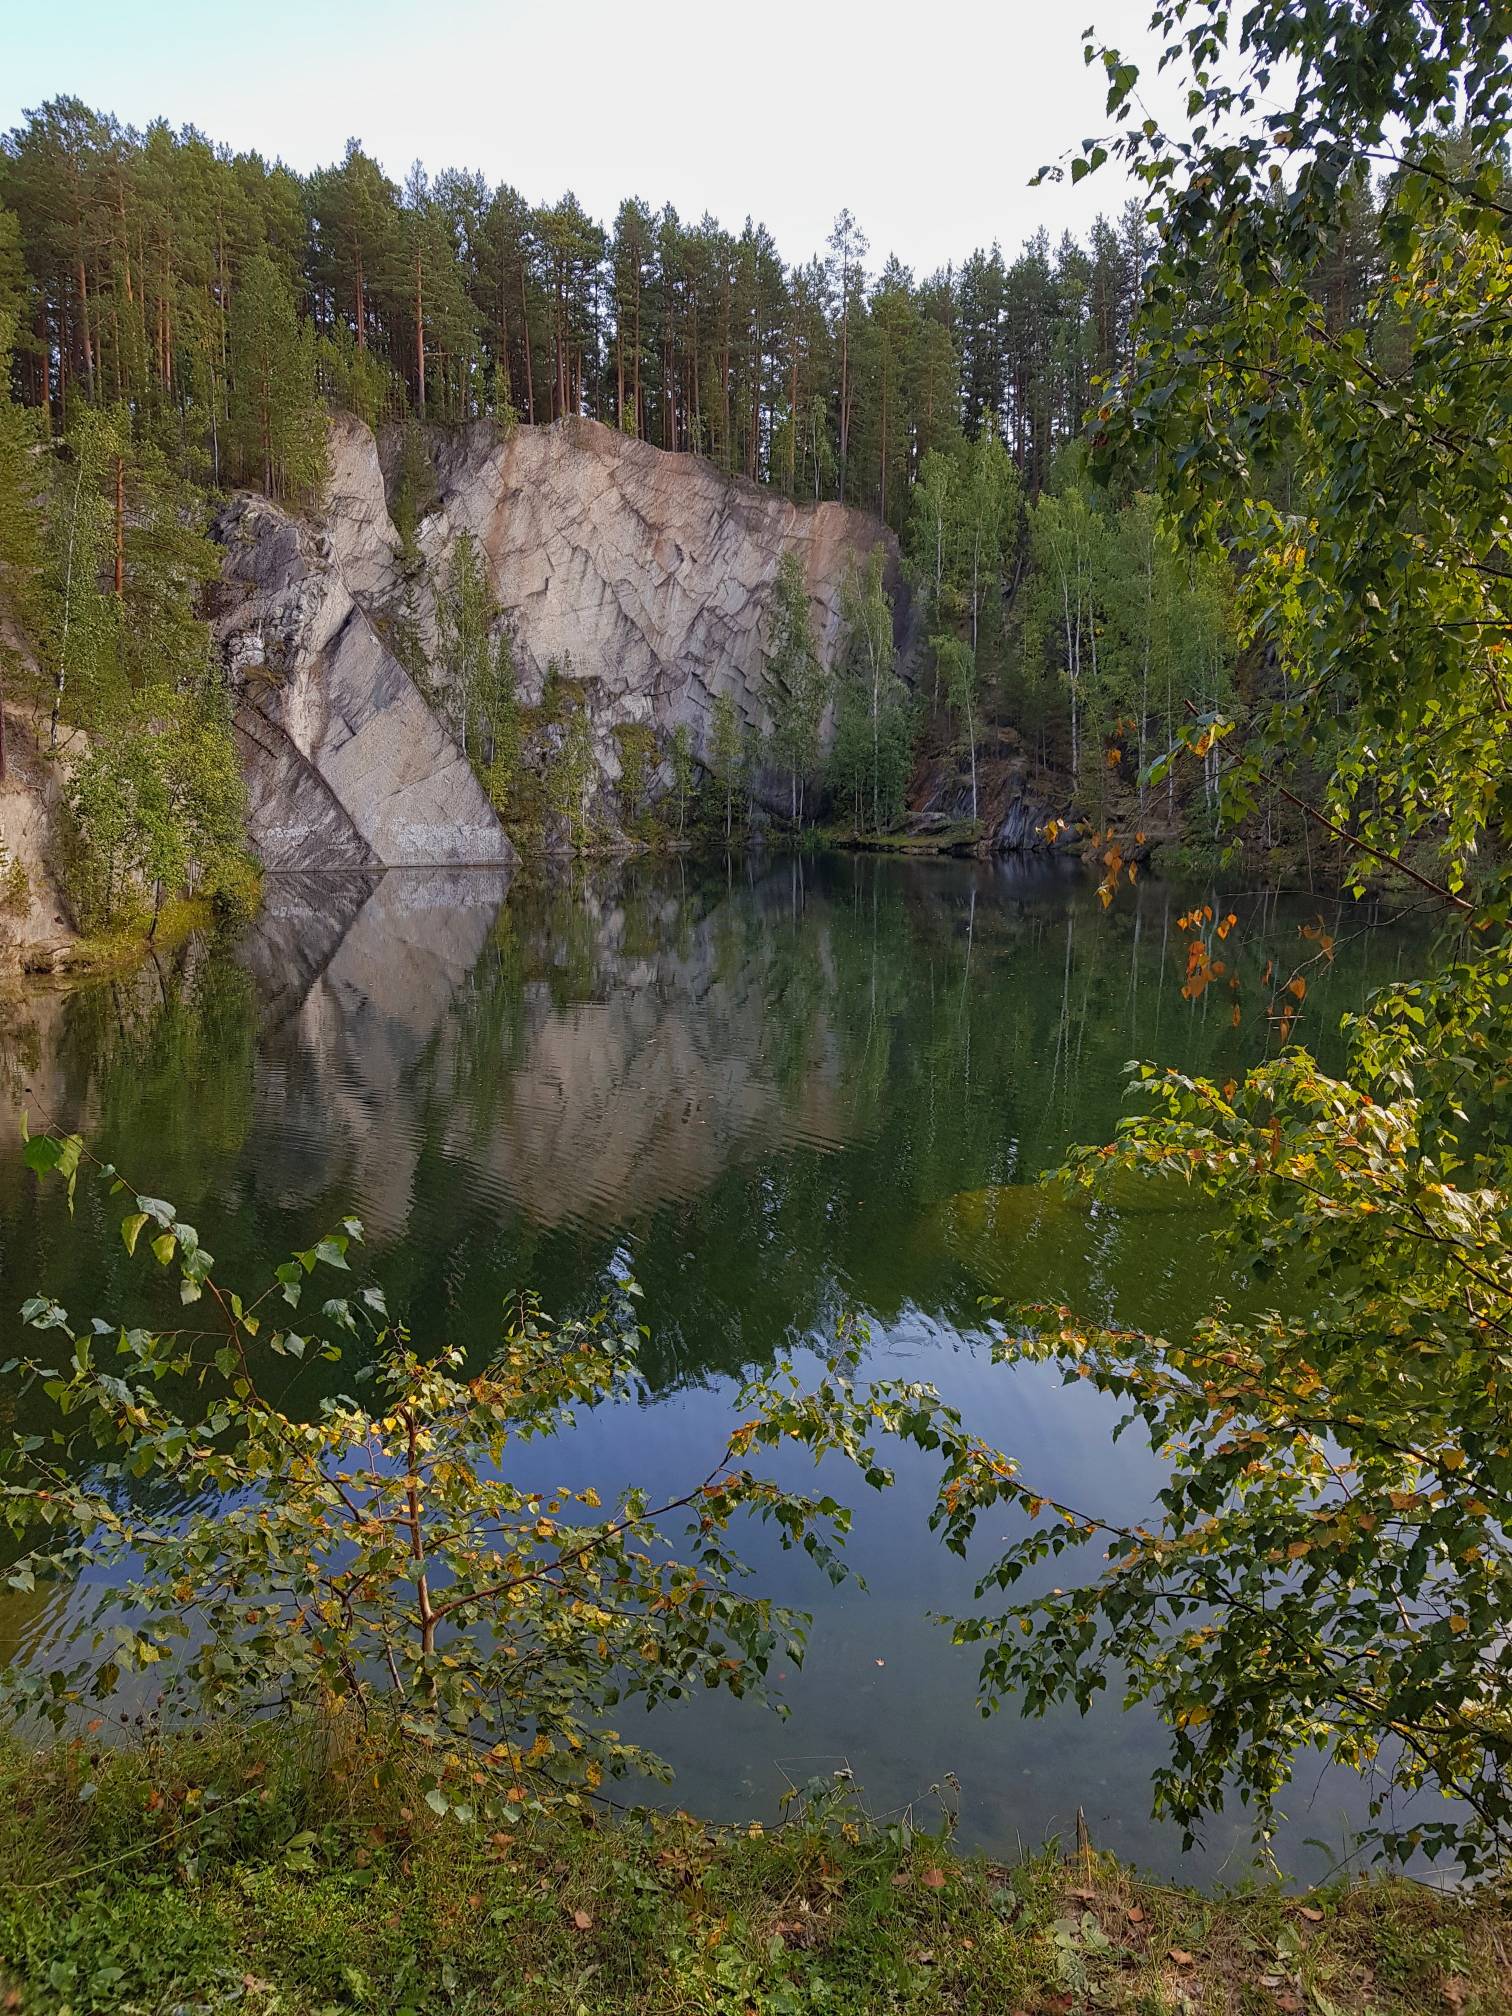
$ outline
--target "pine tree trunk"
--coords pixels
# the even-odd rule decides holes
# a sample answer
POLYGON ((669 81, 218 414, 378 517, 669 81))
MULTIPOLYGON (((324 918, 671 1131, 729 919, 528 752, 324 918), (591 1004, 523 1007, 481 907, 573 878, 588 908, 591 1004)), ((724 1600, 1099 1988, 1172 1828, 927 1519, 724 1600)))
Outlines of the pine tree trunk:
POLYGON ((81 351, 87 388, 91 399, 94 393, 94 356, 89 326, 88 297, 85 263, 81 251, 76 260, 76 280, 79 309, 79 331, 81 339, 81 351))
POLYGON ((634 432, 637 439, 643 438, 643 418, 641 384, 641 282, 639 258, 637 253, 634 313, 634 336, 633 381, 635 410, 634 417, 634 432))
POLYGON ((533 425, 535 421, 533 384, 533 371, 525 269, 523 254, 520 263, 520 285, 522 309, 522 324, 526 372, 527 410, 528 423, 533 425))
POLYGON ((115 458, 113 592, 118 603, 124 602, 125 568, 125 547, 124 458, 119 455, 115 458))
POLYGON ((426 405, 426 379, 423 292, 423 276, 421 262, 417 254, 415 265, 415 298, 417 401, 420 417, 424 418, 426 405))

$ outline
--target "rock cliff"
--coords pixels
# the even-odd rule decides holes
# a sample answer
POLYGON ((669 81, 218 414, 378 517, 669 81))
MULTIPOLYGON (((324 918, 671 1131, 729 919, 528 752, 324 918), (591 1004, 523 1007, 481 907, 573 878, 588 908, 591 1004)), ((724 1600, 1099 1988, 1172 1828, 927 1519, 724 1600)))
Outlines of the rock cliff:
POLYGON ((522 700, 537 702, 549 665, 569 666, 587 709, 602 783, 619 775, 618 729, 645 723, 665 741, 685 723, 697 758, 707 757, 715 698, 728 692, 743 723, 770 726, 761 684, 765 618, 779 560, 790 547, 801 555, 821 649, 830 657, 840 639, 842 591, 848 570, 881 543, 905 659, 912 641, 909 602, 891 535, 869 515, 832 503, 801 506, 691 456, 669 454, 585 419, 515 430, 505 438, 484 423, 428 436, 432 491, 416 532, 421 568, 404 552, 388 506, 400 448, 346 415, 331 421, 331 477, 318 523, 301 521, 256 496, 236 498, 219 523, 226 556, 216 627, 237 696, 236 727, 250 791, 252 843, 269 868, 366 869, 389 865, 508 864, 514 852, 467 762, 395 652, 407 632, 437 685, 435 594, 462 534, 475 537, 514 641, 522 700))
POLYGON ((249 794, 249 835, 265 867, 323 869, 450 864, 509 864, 513 848, 468 764, 376 627, 373 612, 358 600, 352 585, 372 585, 362 562, 362 527, 345 523, 343 498, 333 496, 328 530, 301 523, 259 497, 235 499, 218 527, 225 551, 217 628, 237 698, 235 727, 249 794))
POLYGON ((570 659, 575 674, 592 688, 596 717, 609 722, 647 721, 665 730, 686 722, 697 753, 705 752, 715 698, 727 691, 745 721, 769 726, 761 690, 765 617, 779 561, 789 548, 801 555, 820 650, 829 663, 840 643, 842 591, 848 569, 881 543, 901 648, 911 644, 910 604, 892 535, 871 515, 835 503, 797 504, 746 479, 726 477, 700 457, 669 453, 584 418, 517 430, 503 442, 481 424, 437 439, 431 453, 440 503, 420 529, 420 542, 436 572, 456 535, 470 531, 488 559, 497 593, 513 625, 526 689, 537 688, 549 662, 570 659))

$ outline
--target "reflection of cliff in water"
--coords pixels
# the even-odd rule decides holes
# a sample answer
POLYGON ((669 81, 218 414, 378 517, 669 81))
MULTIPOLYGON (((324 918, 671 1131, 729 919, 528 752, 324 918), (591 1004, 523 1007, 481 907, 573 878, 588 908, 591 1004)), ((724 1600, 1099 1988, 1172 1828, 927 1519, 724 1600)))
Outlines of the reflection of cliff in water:
MULTIPOLYGON (((407 1218, 420 1159, 432 1149, 471 1168, 471 1205, 491 1196, 508 1202, 543 1227, 578 1221, 600 1229, 708 1188, 736 1159, 785 1141, 838 1147, 850 1132, 843 1057, 833 1032, 811 1014, 795 1049, 791 1014, 773 1017, 771 962, 761 947, 791 896, 786 864, 749 886, 622 873, 580 886, 516 890, 506 911, 507 877, 487 872, 269 878, 267 906, 239 953, 255 985, 262 1027, 253 1106, 258 1168, 284 1204, 345 1187, 375 1230, 398 1230, 407 1218)), ((828 962, 822 929, 805 931, 804 964, 821 984, 828 962)))

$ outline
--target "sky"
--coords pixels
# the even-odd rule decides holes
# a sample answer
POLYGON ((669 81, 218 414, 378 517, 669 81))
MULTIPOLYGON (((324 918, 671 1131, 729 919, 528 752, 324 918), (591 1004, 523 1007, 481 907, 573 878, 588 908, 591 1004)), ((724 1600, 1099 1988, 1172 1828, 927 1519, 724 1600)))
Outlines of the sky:
POLYGON ((411 162, 481 169, 489 182, 510 181, 532 202, 554 200, 569 189, 602 222, 632 193, 694 221, 706 211, 737 231, 748 213, 766 224, 789 262, 821 249, 837 210, 848 205, 870 238, 873 269, 892 251, 921 276, 996 240, 1011 254, 1036 228, 1083 233, 1098 210, 1117 211, 1130 189, 1109 167, 1080 186, 1028 188, 1030 175, 1103 127, 1102 70, 1083 68, 1080 30, 1090 22, 1128 53, 1145 52, 1150 0, 746 0, 655 0, 641 9, 620 0, 251 0, 72 0, 64 7, 5 0, 0 122, 8 130, 26 108, 68 93, 135 126, 159 115, 240 149, 258 148, 302 171, 337 158, 353 135, 401 182, 411 162))

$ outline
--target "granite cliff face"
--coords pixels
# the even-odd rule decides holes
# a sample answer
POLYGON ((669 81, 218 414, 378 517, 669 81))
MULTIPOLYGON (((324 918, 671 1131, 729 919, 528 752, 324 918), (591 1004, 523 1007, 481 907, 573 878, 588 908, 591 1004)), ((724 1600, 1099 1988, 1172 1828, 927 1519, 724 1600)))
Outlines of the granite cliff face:
POLYGON ((768 726, 761 690, 765 620, 779 561, 789 548, 801 557, 820 650, 829 663, 840 643, 842 590, 848 570, 881 544, 904 652, 911 642, 910 606, 893 538, 871 515, 835 503, 797 504, 743 478, 727 478, 702 458, 668 453, 584 418, 518 430, 502 443, 482 425, 438 439, 432 456, 440 502, 419 533, 434 572, 460 532, 472 533, 487 557, 497 593, 514 627, 525 687, 538 687, 548 662, 570 659, 575 676, 588 683, 597 718, 611 722, 645 721, 667 730, 686 722, 698 753, 705 752, 715 699, 727 691, 745 721, 768 726))
POLYGON ((766 612, 779 561, 789 547, 801 554, 820 646, 828 657, 840 641, 842 589, 849 569, 881 543, 905 660, 912 641, 908 598, 891 535, 869 515, 830 503, 803 507, 690 456, 669 454, 585 419, 516 430, 505 439, 485 423, 429 437, 434 493, 416 531, 423 572, 403 555, 384 486, 399 450, 347 415, 331 421, 331 476, 319 524, 304 523, 258 497, 237 498, 219 526, 226 555, 217 629, 237 698, 236 727, 251 796, 251 840, 267 867, 366 869, 391 865, 508 864, 514 852, 469 765, 394 651, 395 640, 408 629, 437 683, 435 593, 461 534, 476 538, 514 642, 523 701, 538 701, 549 664, 568 665, 586 705, 602 786, 619 775, 618 728, 645 723, 666 740, 685 723, 697 758, 707 756, 716 696, 728 692, 742 721, 769 727, 761 680, 766 612))
MULTIPOLYGON (((515 852, 466 760, 382 637, 370 611, 356 597, 334 534, 299 522, 262 499, 243 495, 226 512, 219 527, 225 550, 218 631, 237 699, 234 722, 249 798, 249 835, 265 866, 276 869, 342 869, 421 865, 511 863, 515 852)), ((341 525, 339 501, 333 499, 332 526, 341 525)))

